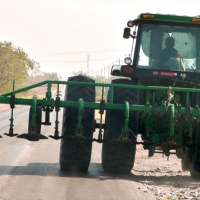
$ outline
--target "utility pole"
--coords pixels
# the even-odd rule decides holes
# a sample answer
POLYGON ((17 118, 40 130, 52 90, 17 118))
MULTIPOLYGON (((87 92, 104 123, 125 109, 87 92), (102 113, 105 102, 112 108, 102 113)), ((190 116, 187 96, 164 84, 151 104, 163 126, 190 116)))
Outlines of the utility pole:
POLYGON ((87 73, 89 76, 89 53, 87 56, 87 73))
POLYGON ((120 59, 119 57, 118 61, 114 61, 117 62, 118 62, 119 66, 120 64, 120 59))

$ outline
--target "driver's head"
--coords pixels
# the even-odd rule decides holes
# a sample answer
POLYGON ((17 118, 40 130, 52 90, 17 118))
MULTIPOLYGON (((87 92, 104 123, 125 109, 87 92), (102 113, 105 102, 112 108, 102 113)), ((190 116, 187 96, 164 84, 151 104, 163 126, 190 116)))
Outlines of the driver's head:
POLYGON ((166 49, 167 48, 173 48, 175 44, 175 39, 171 37, 168 37, 165 42, 166 49))

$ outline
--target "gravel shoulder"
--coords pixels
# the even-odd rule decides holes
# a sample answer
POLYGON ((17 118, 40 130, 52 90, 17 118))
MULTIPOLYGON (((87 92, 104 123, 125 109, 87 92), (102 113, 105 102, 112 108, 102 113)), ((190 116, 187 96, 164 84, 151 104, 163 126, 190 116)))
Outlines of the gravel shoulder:
POLYGON ((137 177, 139 182, 143 183, 146 187, 145 191, 154 195, 156 200, 178 200, 187 199, 200 200, 200 181, 198 182, 192 179, 189 172, 182 171, 181 166, 181 160, 176 157, 176 155, 170 155, 169 158, 160 154, 156 154, 152 157, 148 157, 148 151, 143 149, 142 145, 137 145, 136 157, 134 167, 132 173, 137 177))

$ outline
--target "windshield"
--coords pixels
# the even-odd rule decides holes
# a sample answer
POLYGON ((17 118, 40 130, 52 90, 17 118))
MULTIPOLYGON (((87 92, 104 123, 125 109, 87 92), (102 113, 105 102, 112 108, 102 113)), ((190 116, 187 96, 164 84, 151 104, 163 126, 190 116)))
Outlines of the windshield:
POLYGON ((192 27, 175 26, 150 24, 143 24, 141 31, 141 36, 139 50, 138 64, 138 68, 151 68, 164 70, 179 71, 200 71, 200 28, 192 27))

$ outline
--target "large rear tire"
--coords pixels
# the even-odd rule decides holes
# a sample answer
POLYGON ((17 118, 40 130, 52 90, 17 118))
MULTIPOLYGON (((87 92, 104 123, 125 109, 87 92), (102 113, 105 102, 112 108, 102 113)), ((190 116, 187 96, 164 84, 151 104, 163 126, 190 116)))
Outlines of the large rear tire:
POLYGON ((190 165, 190 173, 192 178, 195 179, 200 179, 200 125, 198 121, 197 124, 198 122, 197 128, 195 140, 195 145, 193 149, 193 157, 192 161, 190 165))
MULTIPOLYGON (((83 134, 87 139, 79 140, 70 139, 70 137, 75 135, 76 128, 78 121, 77 119, 78 115, 78 110, 79 109, 75 108, 68 107, 64 109, 63 115, 62 132, 63 139, 62 137, 61 141, 60 152, 60 156, 59 161, 61 170, 70 170, 87 171, 90 163, 91 157, 92 145, 92 141, 88 139, 93 139, 94 125, 94 110, 90 109, 84 109, 83 120, 82 119, 83 130, 83 134)), ((80 97, 86 102, 95 102, 95 87, 93 86, 71 85, 68 85, 66 88, 64 100, 71 101, 77 101, 80 97)), ((76 76, 68 78, 68 81, 85 82, 94 82, 94 80, 84 76, 76 76)))
MULTIPOLYGON (((196 134, 193 134, 194 142, 194 147, 190 149, 192 155, 191 158, 192 156, 190 167, 190 171, 191 177, 194 179, 198 179, 199 181, 200 177, 200 123, 198 118, 197 117, 196 126, 194 129, 194 133, 196 134)), ((196 96, 196 103, 199 107, 200 105, 200 96, 198 93, 196 96)))
MULTIPOLYGON (((129 134, 129 138, 132 142, 117 142, 121 134, 124 124, 124 112, 122 111, 111 110, 106 112, 106 128, 104 134, 104 139, 107 140, 102 147, 102 164, 104 171, 111 172, 130 173, 133 167, 135 158, 136 146, 135 141, 136 143, 137 125, 137 112, 130 112, 129 115, 130 119, 129 120, 129 127, 130 129, 129 134)), ((138 91, 133 89, 123 88, 114 88, 114 94, 113 103, 124 104, 124 101, 128 101, 131 104, 138 104, 138 91)), ((112 81, 112 84, 132 84, 131 80, 125 79, 117 79, 112 81)), ((110 93, 108 90, 108 97, 110 93)))

